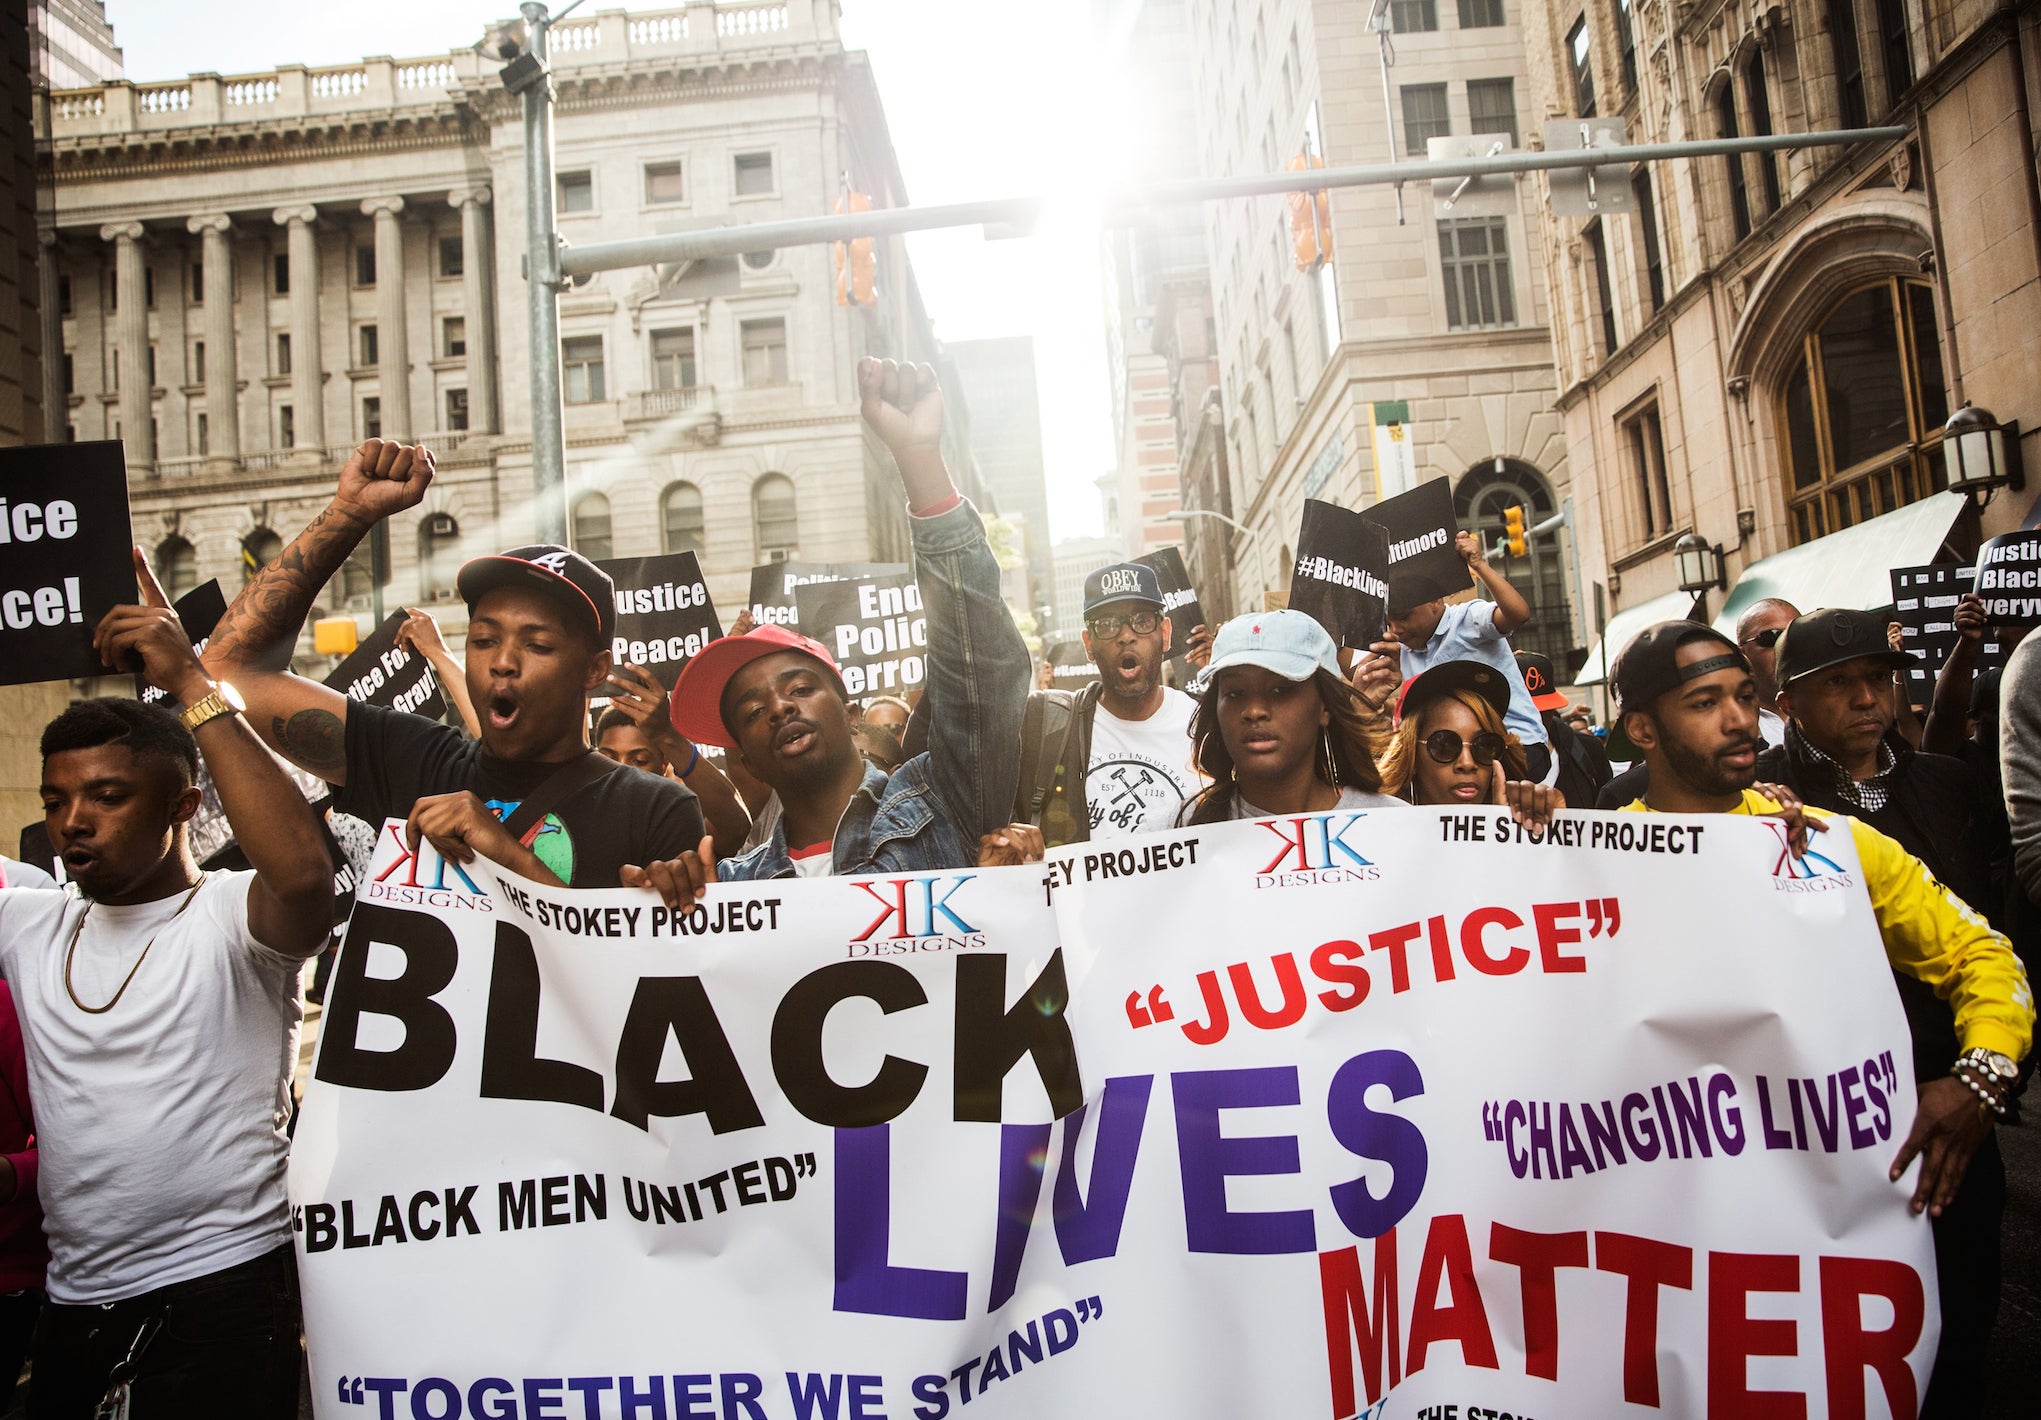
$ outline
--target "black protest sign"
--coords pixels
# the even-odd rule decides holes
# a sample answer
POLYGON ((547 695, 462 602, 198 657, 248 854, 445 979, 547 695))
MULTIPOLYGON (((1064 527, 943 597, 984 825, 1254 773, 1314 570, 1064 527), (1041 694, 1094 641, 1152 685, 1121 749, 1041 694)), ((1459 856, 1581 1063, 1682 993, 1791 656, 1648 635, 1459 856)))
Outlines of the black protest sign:
MULTIPOLYGON (((226 610, 226 601, 220 583, 214 579, 194 589, 178 599, 173 606, 185 635, 192 643, 195 651, 202 652, 209 637, 226 610)), ((166 700, 168 695, 148 683, 139 673, 135 678, 137 697, 145 703, 153 704, 166 700)))
POLYGON ((1387 531, 1388 608, 1397 611, 1450 596, 1469 589, 1467 564, 1456 550, 1457 523, 1448 480, 1430 479, 1403 493, 1376 503, 1366 510, 1367 518, 1387 531))
POLYGON ((2041 531, 2017 531, 1986 541, 1977 558, 1975 592, 1984 601, 1987 619, 1993 627, 2027 629, 2041 624, 2041 531))
POLYGON ((795 591, 802 585, 901 575, 910 572, 907 564, 780 562, 752 568, 750 584, 749 605, 754 622, 760 625, 775 624, 791 627, 799 626, 795 591))
POLYGON ((437 679, 425 657, 397 644, 396 634, 406 618, 405 611, 394 612, 326 678, 325 684, 355 702, 397 709, 433 719, 444 719, 448 706, 437 679))
POLYGON ((612 650, 615 665, 644 665, 663 687, 670 690, 683 664, 723 632, 707 590, 696 553, 682 552, 648 557, 597 560, 596 565, 614 580, 616 624, 612 650))
POLYGON ((1319 622, 1340 646, 1364 650, 1383 638, 1387 607, 1388 534, 1381 525, 1357 512, 1317 500, 1306 500, 1288 598, 1289 609, 1305 612, 1319 622))
POLYGON ((1181 659, 1188 645, 1190 633, 1198 626, 1205 624, 1205 615, 1183 559, 1180 547, 1172 545, 1134 560, 1155 570, 1171 625, 1170 655, 1181 659))
POLYGON ((138 601, 122 444, 114 441, 0 448, 0 685, 92 677, 107 673, 92 645, 94 628, 113 606, 138 601))
POLYGON ((1045 661, 1051 672, 1051 688, 1075 692, 1100 679, 1098 670, 1081 641, 1051 642, 1045 650, 1045 661))
MULTIPOLYGON (((1890 569, 1890 580, 1896 617, 1902 631, 1902 649, 1912 658, 1906 673, 1909 704, 1930 704, 1937 675, 1959 637, 1952 617, 1961 596, 1973 590, 1977 571, 1974 565, 1934 564, 1920 567, 1890 569)), ((1987 636, 1982 643, 1976 671, 1990 670, 2002 666, 2005 655, 1994 638, 1987 636)))
POLYGON ((835 658, 851 698, 882 694, 901 694, 924 684, 927 629, 919 588, 911 574, 897 573, 848 581, 809 582, 796 587, 798 626, 803 633, 824 644, 835 658))

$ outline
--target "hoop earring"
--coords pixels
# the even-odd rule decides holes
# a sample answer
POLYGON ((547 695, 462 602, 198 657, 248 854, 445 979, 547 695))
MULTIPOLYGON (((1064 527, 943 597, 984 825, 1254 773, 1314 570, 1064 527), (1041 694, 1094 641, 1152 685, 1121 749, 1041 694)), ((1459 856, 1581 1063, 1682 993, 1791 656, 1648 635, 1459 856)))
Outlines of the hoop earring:
POLYGON ((1321 726, 1321 750, 1325 772, 1323 776, 1336 790, 1340 784, 1337 763, 1333 753, 1327 728, 1321 726))

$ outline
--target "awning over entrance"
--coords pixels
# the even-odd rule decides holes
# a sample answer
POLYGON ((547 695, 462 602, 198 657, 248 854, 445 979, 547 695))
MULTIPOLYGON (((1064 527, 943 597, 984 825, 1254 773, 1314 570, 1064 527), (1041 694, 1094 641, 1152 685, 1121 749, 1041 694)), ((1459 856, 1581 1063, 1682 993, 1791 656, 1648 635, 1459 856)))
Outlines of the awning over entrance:
POLYGON ((1967 505, 1966 495, 1947 490, 1857 525, 1759 560, 1747 567, 1732 588, 1714 627, 1732 636, 1737 619, 1755 602, 1776 596, 1806 613, 1825 607, 1872 609, 1891 604, 1889 572, 1894 568, 1921 565, 1935 561, 1954 524, 1967 505))
POLYGON ((1576 685, 1602 684, 1608 679, 1608 665, 1638 632, 1662 621, 1688 619, 1693 613, 1697 600, 1694 594, 1686 592, 1672 592, 1618 612, 1607 622, 1602 638, 1595 644, 1574 681, 1576 685))

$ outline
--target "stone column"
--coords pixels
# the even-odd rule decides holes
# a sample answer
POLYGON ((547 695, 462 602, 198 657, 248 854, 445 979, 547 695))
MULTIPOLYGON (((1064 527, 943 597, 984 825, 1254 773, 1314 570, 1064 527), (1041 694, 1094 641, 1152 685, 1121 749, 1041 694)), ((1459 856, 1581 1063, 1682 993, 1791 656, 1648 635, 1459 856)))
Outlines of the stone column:
POLYGON ((466 353, 470 431, 487 433, 499 432, 496 395, 496 342, 493 271, 493 223, 489 209, 492 193, 488 186, 450 191, 447 200, 461 212, 463 249, 463 288, 466 329, 466 353))
POLYGON ((54 230, 41 230, 39 234, 39 311, 42 340, 42 372, 43 442, 63 443, 68 419, 68 398, 64 389, 63 372, 64 351, 60 299, 60 252, 54 230))
POLYGON ((362 213, 374 217, 378 324, 378 367, 383 437, 409 440, 415 436, 410 400, 403 236, 399 215, 405 208, 403 197, 370 198, 362 203, 362 213))
POLYGON ((273 213, 273 221, 286 227, 290 286, 292 380, 294 447, 322 451, 325 442, 320 317, 320 274, 315 224, 317 208, 306 205, 280 208, 273 213))
POLYGON ((203 326, 206 346, 204 378, 208 434, 207 457, 238 461, 240 456, 239 391, 231 252, 231 222, 227 215, 218 213, 195 216, 187 221, 187 231, 202 236, 202 268, 205 291, 203 326))
POLYGON ((148 313, 143 245, 144 229, 140 222, 110 223, 101 228, 101 238, 115 243, 118 304, 114 333, 120 361, 118 406, 128 467, 153 467, 156 454, 151 428, 152 390, 148 367, 148 313))

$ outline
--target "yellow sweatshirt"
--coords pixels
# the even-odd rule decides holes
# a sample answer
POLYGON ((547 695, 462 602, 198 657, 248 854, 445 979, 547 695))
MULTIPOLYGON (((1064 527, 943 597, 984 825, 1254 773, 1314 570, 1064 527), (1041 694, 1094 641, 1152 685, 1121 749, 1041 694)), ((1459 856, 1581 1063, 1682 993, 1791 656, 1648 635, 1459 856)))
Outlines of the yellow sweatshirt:
MULTIPOLYGON (((1890 837, 1857 819, 1808 806, 1803 812, 1820 819, 1841 819, 1850 826, 1889 962, 1896 969, 1923 982, 1951 1004, 1961 1049, 1982 1047, 2021 1061, 2030 1047, 2035 1016, 2032 991, 2021 963, 2008 941, 1969 906, 1939 883, 1926 866, 1890 837)), ((1780 806, 1754 790, 1745 790, 1736 813, 1755 816, 1777 814, 1780 806)), ((1624 807, 1627 812, 1652 812, 1641 798, 1624 807)))

